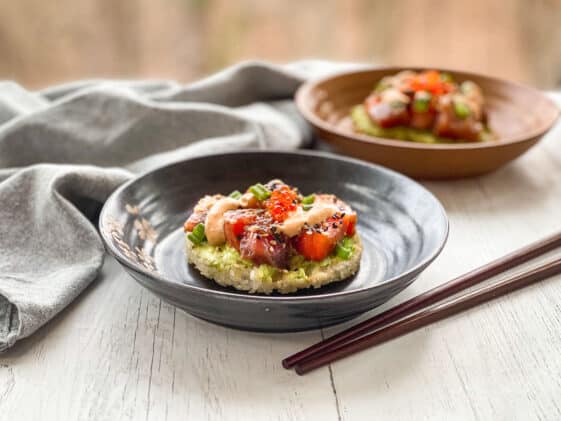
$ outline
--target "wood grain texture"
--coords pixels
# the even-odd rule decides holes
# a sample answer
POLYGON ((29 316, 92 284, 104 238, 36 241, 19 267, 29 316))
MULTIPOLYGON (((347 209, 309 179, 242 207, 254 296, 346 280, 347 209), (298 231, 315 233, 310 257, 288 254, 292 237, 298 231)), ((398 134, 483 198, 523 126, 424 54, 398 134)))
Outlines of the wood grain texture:
POLYGON ((316 416, 326 420, 337 420, 337 408, 328 372, 306 379, 298 379, 280 366, 278 357, 301 345, 320 339, 320 331, 296 335, 276 335, 250 334, 219 327, 197 320, 164 303, 138 285, 118 267, 116 262, 108 258, 104 270, 104 276, 64 313, 36 335, 20 344, 0 359, 0 419, 35 420, 65 419, 72 420, 166 420, 182 419, 205 420, 253 419, 276 420, 311 419, 316 416))
MULTIPOLYGON (((158 300, 123 273, 114 261, 108 258, 101 278, 68 309, 40 332, 0 357, 0 414, 2 419, 143 420, 182 419, 205 420, 302 420, 315 419, 345 421, 381 419, 560 420, 561 365, 561 277, 557 277, 341 361, 301 378, 281 368, 281 358, 341 328, 298 334, 274 335, 247 333, 214 326, 191 317, 158 300)), ((445 251, 414 284, 383 308, 401 301, 483 263, 561 228, 558 216, 561 205, 561 154, 557 140, 561 132, 558 127, 551 137, 522 158, 491 176, 459 181, 425 183, 444 203, 451 220, 451 236, 445 251)))
MULTIPOLYGON (((561 417, 559 396, 561 392, 561 357, 557 351, 561 345, 561 277, 557 276, 544 283, 508 296, 332 365, 343 420, 368 420, 376 412, 390 419, 468 419, 521 420, 540 419, 555 420, 561 417)), ((561 203, 561 185, 554 180, 561 174, 561 154, 557 146, 559 132, 557 128, 557 134, 513 164, 489 176, 464 181, 425 183, 442 201, 451 218, 451 232, 449 242, 441 256, 412 286, 383 308, 390 306, 516 248, 560 229, 561 225, 557 217, 561 203)), ((542 260, 561 254, 552 252, 542 260)))

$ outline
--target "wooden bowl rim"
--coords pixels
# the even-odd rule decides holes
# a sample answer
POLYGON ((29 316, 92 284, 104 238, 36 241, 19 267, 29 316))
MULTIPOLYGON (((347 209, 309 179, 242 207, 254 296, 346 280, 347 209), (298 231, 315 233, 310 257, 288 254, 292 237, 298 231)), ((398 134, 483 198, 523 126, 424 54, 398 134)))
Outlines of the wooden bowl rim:
POLYGON ((304 83, 296 90, 295 99, 297 107, 307 121, 316 127, 349 140, 407 149, 436 150, 452 150, 475 149, 495 148, 513 144, 527 142, 537 137, 542 136, 551 129, 560 116, 561 111, 554 101, 542 92, 534 88, 504 79, 479 73, 445 68, 382 66, 364 67, 357 70, 338 72, 332 75, 311 80, 304 83), (341 77, 349 77, 360 74, 382 71, 397 72, 405 70, 421 71, 429 69, 434 69, 445 72, 486 79, 491 82, 505 84, 517 89, 525 90, 531 94, 539 96, 556 111, 552 115, 551 119, 536 129, 494 141, 474 142, 429 144, 395 139, 371 136, 363 134, 347 132, 338 128, 319 117, 310 109, 306 106, 308 95, 319 85, 341 77))

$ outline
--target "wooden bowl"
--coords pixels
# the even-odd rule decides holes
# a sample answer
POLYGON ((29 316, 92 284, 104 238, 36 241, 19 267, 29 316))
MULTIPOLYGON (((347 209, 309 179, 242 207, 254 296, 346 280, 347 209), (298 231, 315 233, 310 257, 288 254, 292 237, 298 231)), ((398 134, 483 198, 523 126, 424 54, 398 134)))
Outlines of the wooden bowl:
POLYGON ((536 143, 553 126, 559 115, 559 109, 549 98, 537 90, 500 79, 471 73, 441 69, 452 74, 457 81, 472 80, 482 88, 485 96, 490 128, 497 136, 496 140, 484 142, 448 144, 425 144, 370 136, 354 132, 349 114, 351 107, 361 103, 381 78, 407 69, 424 70, 420 68, 387 67, 349 72, 306 83, 300 87, 296 94, 296 104, 306 119, 315 129, 318 136, 332 145, 337 152, 380 164, 416 178, 431 179, 448 179, 480 175, 494 170, 518 157, 536 143))

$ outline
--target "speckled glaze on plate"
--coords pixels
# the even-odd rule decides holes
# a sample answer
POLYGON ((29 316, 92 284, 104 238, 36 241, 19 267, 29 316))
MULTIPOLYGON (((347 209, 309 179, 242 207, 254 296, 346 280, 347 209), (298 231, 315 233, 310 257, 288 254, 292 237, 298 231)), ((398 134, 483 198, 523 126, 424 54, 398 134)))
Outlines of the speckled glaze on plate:
POLYGON ((240 329, 274 332, 306 330, 339 323, 361 314, 383 303, 407 286, 434 260, 444 246, 448 232, 448 221, 442 206, 432 194, 415 182, 390 170, 360 161, 317 152, 276 152, 248 151, 195 158, 161 168, 128 182, 115 191, 107 201, 100 215, 100 230, 107 249, 138 282, 163 299, 197 317, 216 323, 240 329), (350 279, 318 289, 312 289, 288 295, 254 295, 222 287, 203 277, 186 262, 182 224, 200 197, 209 193, 225 193, 273 178, 279 178, 300 188, 303 193, 322 192, 335 194, 351 205, 358 212, 358 231, 363 241, 364 249, 358 273, 350 279))

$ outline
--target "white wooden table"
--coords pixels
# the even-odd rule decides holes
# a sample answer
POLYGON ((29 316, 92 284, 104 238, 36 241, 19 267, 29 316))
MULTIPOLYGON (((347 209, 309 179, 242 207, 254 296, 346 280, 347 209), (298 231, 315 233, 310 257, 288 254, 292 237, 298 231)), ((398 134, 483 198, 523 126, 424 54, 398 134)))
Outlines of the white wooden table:
MULTIPOLYGON (((232 330, 200 321, 157 299, 122 271, 115 261, 108 257, 101 276, 79 299, 47 326, 0 357, 0 419, 5 420, 279 420, 376 420, 463 419, 504 420, 561 419, 561 280, 559 276, 362 353, 302 377, 281 368, 280 359, 344 327, 295 334, 257 334, 232 330)), ((451 229, 448 245, 437 260, 414 284, 383 307, 395 304, 514 249, 561 229, 561 130, 552 136, 513 164, 487 177, 453 182, 424 183, 442 201, 450 217, 451 229)))

